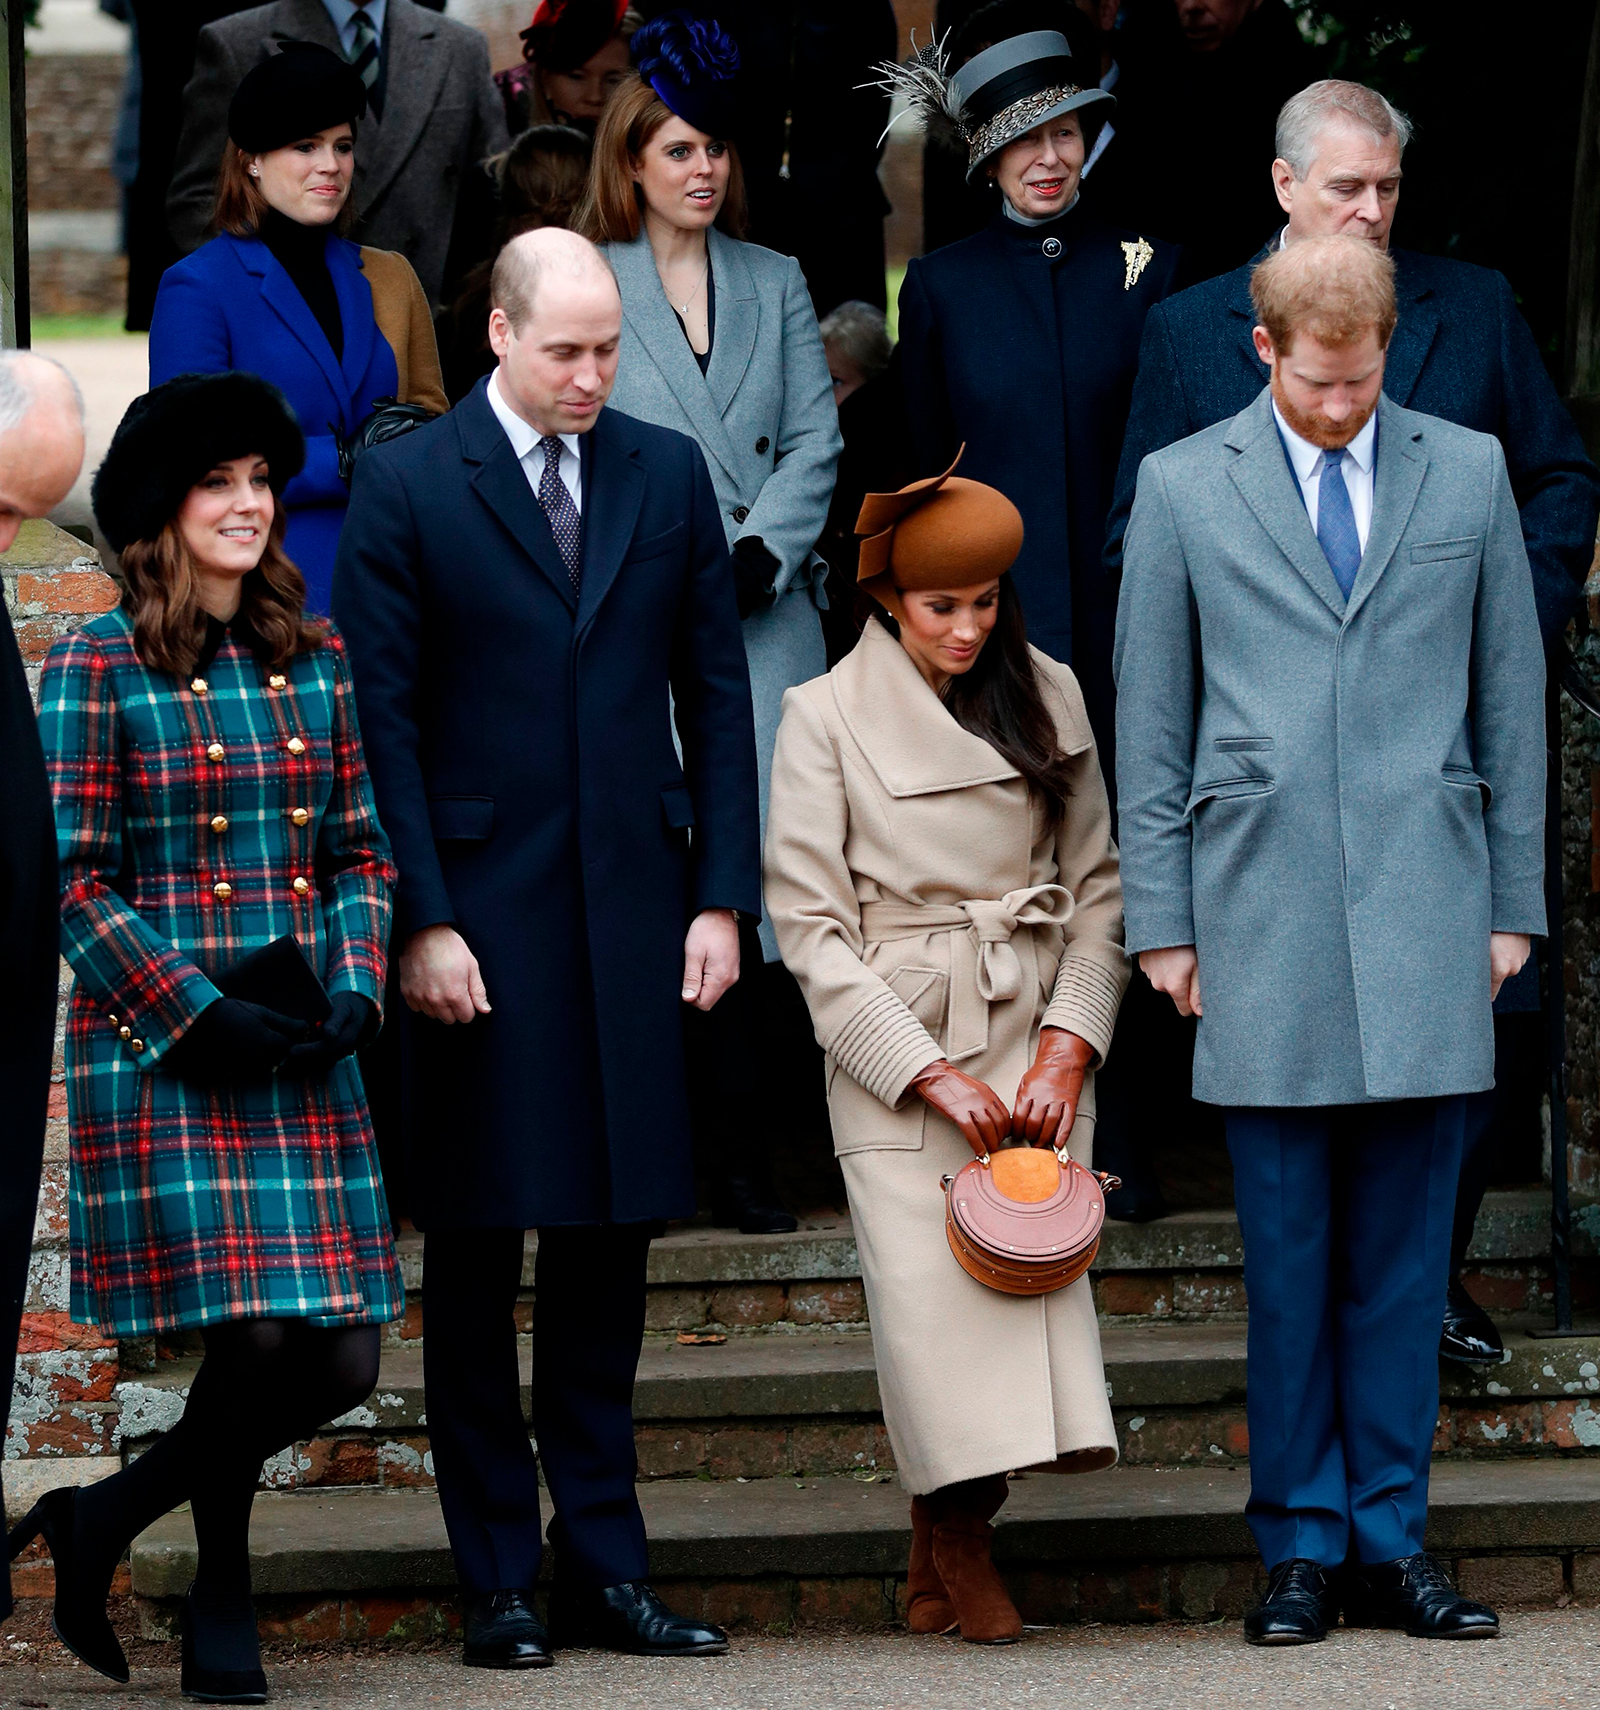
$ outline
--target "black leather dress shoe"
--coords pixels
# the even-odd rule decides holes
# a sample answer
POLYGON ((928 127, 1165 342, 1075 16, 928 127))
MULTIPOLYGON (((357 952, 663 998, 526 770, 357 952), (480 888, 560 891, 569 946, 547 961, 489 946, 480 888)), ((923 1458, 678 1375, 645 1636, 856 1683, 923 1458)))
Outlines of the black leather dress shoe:
POLYGON ((1352 1567, 1345 1605, 1346 1625, 1400 1629, 1415 1637, 1457 1639, 1493 1638, 1499 1636, 1499 1619, 1491 1608, 1459 1596, 1440 1564, 1431 1554, 1422 1553, 1390 1562, 1352 1567))
POLYGON ((551 1624, 558 1647, 589 1646, 645 1656, 704 1656, 725 1654, 730 1647, 726 1633, 716 1625, 673 1614, 646 1582, 627 1582, 595 1590, 563 1590, 558 1584, 551 1598, 551 1624))
POLYGON ((518 1589, 503 1589, 471 1598, 465 1616, 463 1661, 466 1666, 502 1669, 530 1669, 550 1666, 554 1661, 544 1623, 537 1616, 528 1593, 518 1589))
POLYGON ((1338 1618, 1338 1601, 1329 1569, 1313 1560, 1295 1558, 1278 1564, 1269 1571, 1267 1591, 1261 1603, 1245 1614, 1244 1633, 1248 1643, 1261 1646, 1306 1644, 1324 1640, 1330 1624, 1338 1618))
POLYGON ((717 1185, 713 1191, 712 1223, 719 1228, 737 1228, 742 1234, 768 1234, 794 1232, 798 1227, 798 1219, 777 1201, 776 1190, 769 1185, 736 1175, 717 1185))
POLYGON ((1439 1351, 1442 1357, 1465 1364, 1499 1364, 1504 1357, 1504 1345, 1499 1332, 1483 1308, 1475 1302, 1457 1277, 1452 1277, 1449 1284, 1439 1351))

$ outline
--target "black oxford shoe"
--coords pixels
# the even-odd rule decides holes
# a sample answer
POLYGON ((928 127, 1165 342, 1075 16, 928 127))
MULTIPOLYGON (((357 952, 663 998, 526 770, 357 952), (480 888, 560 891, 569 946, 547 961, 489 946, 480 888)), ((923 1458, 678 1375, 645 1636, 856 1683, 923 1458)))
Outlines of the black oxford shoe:
POLYGON ((1498 1617, 1491 1608, 1459 1596, 1440 1564, 1431 1554, 1423 1553, 1389 1562, 1351 1568, 1351 1586, 1345 1602, 1346 1625, 1400 1629, 1415 1637, 1451 1639, 1495 1638, 1499 1633, 1498 1617))
POLYGON ((1296 1558, 1277 1564, 1269 1572, 1267 1591, 1261 1603, 1249 1611, 1243 1620, 1246 1641, 1257 1646, 1311 1644, 1325 1639, 1329 1624, 1338 1618, 1338 1605, 1329 1570, 1315 1561, 1296 1558))
POLYGON ((1504 1344, 1496 1327, 1485 1311, 1468 1293, 1458 1277, 1452 1277, 1449 1284, 1439 1351, 1442 1357, 1464 1364, 1500 1364, 1504 1356, 1504 1344))
POLYGON ((551 1602, 551 1622, 559 1646, 589 1646, 644 1656, 704 1656, 725 1654, 730 1647, 725 1631, 711 1624, 677 1615, 670 1611, 650 1586, 643 1582, 627 1582, 596 1590, 554 1590, 551 1602))
POLYGON ((502 1669, 527 1669, 551 1666, 553 1659, 545 1627, 534 1610, 529 1595, 520 1589, 504 1589, 473 1597, 466 1608, 463 1660, 465 1666, 502 1669))

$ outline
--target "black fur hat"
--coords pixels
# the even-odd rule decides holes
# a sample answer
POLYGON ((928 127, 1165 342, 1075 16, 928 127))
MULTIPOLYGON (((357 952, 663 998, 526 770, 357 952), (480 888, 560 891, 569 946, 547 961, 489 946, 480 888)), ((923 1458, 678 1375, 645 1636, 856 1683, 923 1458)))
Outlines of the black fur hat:
POLYGON ((92 484, 92 507, 103 535, 119 554, 133 541, 155 539, 176 514, 186 494, 217 464, 247 455, 261 455, 268 461, 270 486, 276 496, 301 469, 305 459, 304 435, 281 392, 255 374, 233 371, 215 374, 182 374, 136 399, 126 411, 92 484))

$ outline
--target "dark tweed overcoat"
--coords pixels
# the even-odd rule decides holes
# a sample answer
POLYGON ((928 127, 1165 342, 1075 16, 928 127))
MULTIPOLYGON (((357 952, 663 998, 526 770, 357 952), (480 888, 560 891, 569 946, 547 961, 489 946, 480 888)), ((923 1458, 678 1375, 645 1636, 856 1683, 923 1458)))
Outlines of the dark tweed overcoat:
POLYGON ((40 723, 54 798, 62 876, 63 950, 75 974, 65 1047, 71 1150, 72 1317, 122 1337, 255 1316, 294 1316, 320 1323, 382 1322, 403 1311, 403 1297, 364 1095, 354 1057, 319 1077, 201 1086, 163 1068, 167 1053, 219 993, 212 980, 248 952, 292 932, 330 991, 354 990, 381 1004, 394 869, 368 784, 342 639, 275 670, 231 633, 193 681, 144 667, 134 650, 131 619, 119 609, 56 643, 44 667, 40 723))

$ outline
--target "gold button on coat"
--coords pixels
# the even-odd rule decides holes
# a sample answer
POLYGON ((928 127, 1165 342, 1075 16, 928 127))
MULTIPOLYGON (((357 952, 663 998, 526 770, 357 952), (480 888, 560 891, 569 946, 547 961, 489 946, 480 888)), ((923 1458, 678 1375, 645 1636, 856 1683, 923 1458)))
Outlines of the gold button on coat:
POLYGON ((292 889, 299 896, 306 896, 312 888, 309 882, 305 877, 296 877, 292 883, 292 889))
POLYGON ((119 1028, 119 1034, 122 1039, 129 1041, 132 1037, 131 1027, 124 1025, 119 1028))
POLYGON ((273 690, 283 690, 287 685, 287 678, 282 674, 274 673, 268 677, 268 686, 273 690))
POLYGON ((214 887, 214 896, 220 900, 228 900, 233 895, 233 887, 225 881, 217 883, 214 887))
POLYGON ((120 1018, 115 1013, 108 1016, 109 1023, 115 1028, 119 1026, 120 1022, 120 1018))
POLYGON ((206 752, 208 760, 212 762, 221 762, 225 757, 225 750, 221 744, 214 742, 208 746, 206 752))
POLYGON ((141 1039, 135 1038, 130 1041, 130 1048, 136 1054, 141 1054, 145 1048, 145 1042, 141 1039))
POLYGON ((202 677, 196 676, 191 683, 191 690, 198 695, 204 695, 209 691, 208 681, 202 677))
POLYGON ((306 752, 306 744, 298 737, 294 737, 287 743, 287 749, 290 754, 298 757, 306 752))
POLYGON ((225 815, 217 814, 210 820, 210 828, 215 833, 221 833, 227 830, 230 822, 225 815))
POLYGON ((303 807, 299 807, 291 811, 292 822, 299 827, 303 827, 308 824, 311 816, 309 810, 303 807))

